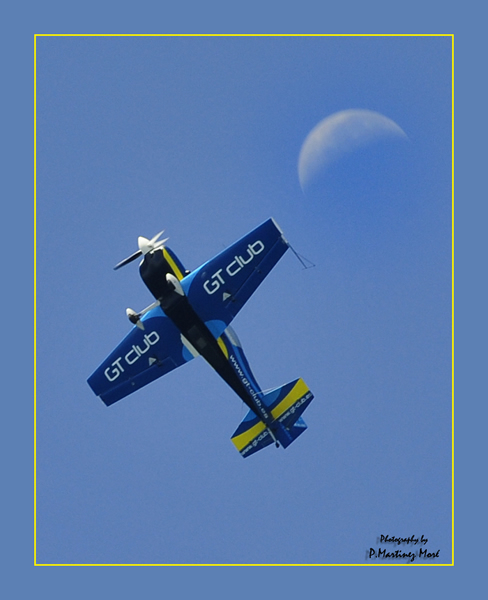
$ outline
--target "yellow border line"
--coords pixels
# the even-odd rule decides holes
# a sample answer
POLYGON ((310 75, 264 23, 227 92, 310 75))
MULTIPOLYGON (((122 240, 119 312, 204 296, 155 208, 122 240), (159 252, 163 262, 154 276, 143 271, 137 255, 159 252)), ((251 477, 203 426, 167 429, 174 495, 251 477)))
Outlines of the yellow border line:
POLYGON ((452 566, 451 563, 371 563, 349 563, 345 564, 331 563, 231 563, 130 563, 40 563, 36 563, 36 566, 59 567, 59 566, 82 567, 92 566, 97 567, 164 567, 168 566, 177 567, 248 567, 252 566, 267 567, 324 567, 336 566, 343 567, 435 567, 452 566))
POLYGON ((36 44, 36 39, 34 36, 34 564, 36 564, 37 554, 37 463, 36 449, 37 445, 37 425, 36 421, 37 409, 36 401, 37 397, 37 300, 37 274, 36 270, 37 262, 37 206, 36 202, 37 198, 37 184, 36 186, 37 168, 36 150, 37 146, 37 123, 36 119, 37 101, 37 74, 36 69, 37 65, 36 44))
POLYGON ((41 566, 191 566, 352 566, 375 567, 400 567, 405 566, 430 567, 454 566, 454 560, 454 34, 448 34, 34 34, 34 41, 34 566, 41 566), (36 419, 37 407, 37 354, 37 313, 36 299, 37 295, 37 274, 36 270, 37 260, 37 233, 36 229, 37 221, 37 162, 36 158, 37 140, 37 123, 36 119, 37 101, 37 58, 36 45, 38 37, 451 37, 451 70, 452 74, 451 89, 452 102, 451 113, 452 122, 451 151, 452 164, 451 168, 452 186, 451 217, 451 241, 452 245, 451 258, 452 277, 451 282, 451 295, 452 307, 451 318, 452 336, 451 340, 452 376, 452 452, 451 456, 452 466, 452 504, 451 508, 452 538, 451 563, 289 563, 131 563, 37 563, 37 458, 36 451, 37 437, 36 433, 37 423, 36 419))
POLYGON ((451 344, 452 374, 451 389, 452 419, 451 425, 452 429, 452 453, 451 457, 452 465, 452 474, 451 478, 452 494, 451 516, 452 524, 452 543, 451 547, 452 557, 451 556, 452 565, 454 565, 454 37, 452 37, 452 50, 451 65, 452 71, 451 92, 452 96, 451 101, 452 120, 451 139, 451 175, 452 179, 451 184, 452 188, 451 221, 451 242, 452 246, 451 251, 451 265, 452 269, 451 280, 451 300, 452 304, 451 309, 451 331, 452 339, 451 344))
POLYGON ((184 34, 165 33, 161 34, 36 34, 36 37, 453 37, 453 34, 419 34, 415 33, 407 34, 329 34, 274 34, 270 33, 256 34, 241 34, 237 33, 233 34, 220 34, 222 33, 206 34, 199 33, 191 34, 184 34))

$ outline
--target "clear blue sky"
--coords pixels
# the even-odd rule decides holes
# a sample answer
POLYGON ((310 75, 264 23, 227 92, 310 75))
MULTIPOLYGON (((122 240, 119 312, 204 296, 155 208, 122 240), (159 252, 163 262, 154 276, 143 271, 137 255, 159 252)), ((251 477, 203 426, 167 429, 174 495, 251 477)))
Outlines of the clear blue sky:
MULTIPOLYGON (((434 0, 385 5, 382 1, 345 3, 253 1, 247 3, 145 2, 138 5, 110 0, 61 5, 55 1, 10 3, 3 9, 3 594, 13 598, 248 598, 250 594, 283 598, 373 598, 393 592, 398 599, 413 595, 475 597, 484 575, 484 539, 481 527, 486 510, 483 473, 486 471, 486 182, 485 181, 485 100, 483 72, 486 33, 478 2, 455 4, 434 0), (443 568, 274 568, 271 567, 60 568, 33 566, 33 35, 37 33, 454 33, 456 82, 456 566, 443 568)), ((425 406, 415 413, 406 402, 402 438, 396 428, 401 419, 370 399, 381 398, 377 388, 364 385, 373 359, 352 379, 358 360, 352 357, 352 327, 358 328, 359 315, 348 325, 352 300, 368 290, 371 305, 375 299, 370 266, 388 238, 373 238, 377 246, 365 252, 365 234, 372 228, 360 232, 364 241, 354 253, 352 225, 348 233, 341 214, 330 210, 331 202, 312 212, 309 205, 320 201, 309 197, 303 211, 295 170, 301 141, 315 123, 330 112, 350 107, 369 108, 391 117, 419 143, 410 144, 422 176, 406 180, 399 170, 408 161, 397 161, 396 175, 405 179, 398 188, 427 207, 446 192, 433 191, 446 180, 441 168, 434 173, 433 164, 445 165, 444 92, 432 93, 444 72, 443 60, 413 59, 414 53, 405 53, 404 72, 390 52, 336 53, 336 65, 343 59, 349 68, 337 68, 330 86, 331 60, 310 72, 310 83, 315 75, 316 94, 306 90, 292 104, 291 86, 297 91, 311 63, 301 60, 300 78, 296 70, 287 73, 288 93, 280 95, 269 115, 262 112, 278 94, 257 97, 256 107, 239 106, 248 126, 238 141, 230 127, 230 109, 218 135, 204 138, 209 152, 194 138, 193 151, 177 151, 176 137, 164 162, 153 152, 155 147, 166 149, 160 126, 156 142, 143 154, 152 124, 126 137, 141 142, 130 151, 121 135, 103 140, 103 133, 123 130, 120 103, 118 113, 107 110, 85 130, 75 124, 85 103, 84 124, 90 107, 67 65, 61 78, 62 51, 46 48, 52 91, 76 101, 72 118, 60 120, 46 113, 51 133, 41 143, 57 149, 45 177, 43 222, 54 222, 53 212, 64 222, 62 230, 51 230, 51 240, 43 232, 39 249, 45 274, 50 263, 46 287, 40 289, 39 341, 44 357, 38 383, 44 405, 39 442, 43 465, 39 472, 40 516, 43 521, 38 541, 44 559, 122 558, 114 554, 120 547, 125 559, 129 545, 139 559, 147 546, 152 561, 153 549, 173 545, 179 554, 187 554, 179 542, 205 538, 211 552, 243 521, 230 551, 251 545, 277 557, 275 549, 295 546, 300 554, 311 545, 313 560, 322 549, 326 559, 364 559, 363 552, 385 526, 428 532, 447 553, 445 479, 434 460, 444 460, 444 427, 426 419, 423 441, 413 435, 425 412, 425 406), (136 236, 167 226, 173 246, 191 268, 253 225, 261 207, 266 218, 277 203, 274 214, 297 249, 317 263, 327 277, 304 271, 286 256, 235 323, 262 386, 275 385, 301 374, 311 386, 317 398, 307 412, 309 430, 289 450, 293 453, 271 449, 251 463, 237 456, 228 438, 241 416, 238 402, 204 364, 184 376, 201 385, 182 399, 180 380, 165 385, 166 396, 151 394, 129 415, 104 412, 83 382, 127 328, 124 309, 144 306, 149 297, 136 276, 137 268, 112 273, 113 263, 133 250, 136 236), (282 286, 302 284, 320 296, 328 331, 309 329, 309 322, 285 321, 268 306, 282 286), (230 221, 225 240, 219 221, 207 237, 199 231, 187 233, 190 215, 179 225, 175 199, 209 198, 214 202, 225 195, 233 204, 234 225, 230 221), (119 202, 117 233, 101 224, 97 235, 76 235, 97 221, 92 214, 79 219, 78 230, 67 212, 63 220, 61 207, 74 198, 100 198, 99 206, 119 202), (160 190, 170 184, 179 194, 165 196, 174 203, 164 215, 154 199, 154 217, 147 224, 134 219, 138 195, 151 184, 156 191, 141 197, 164 197, 160 190), (96 169, 95 149, 69 159, 75 137, 112 144, 108 154, 100 147, 96 160, 119 165, 113 169, 96 169), (202 458, 202 445, 192 451, 192 437, 199 443, 197 420, 207 419, 207 443, 220 444, 218 462, 202 458), (169 392, 181 401, 170 432, 160 427, 169 392), (329 352, 317 369, 296 330, 307 332, 306 346, 320 343, 329 352), (209 163, 236 158, 242 163, 209 179, 209 163), (288 495, 302 483, 301 493, 316 513, 288 504, 288 495), (200 196, 186 193, 197 159, 208 160, 195 188, 200 196), (425 468, 418 473, 409 467, 409 455, 417 460, 423 448, 422 464, 440 477, 425 484, 425 468), (249 321, 267 310, 265 336, 249 321), (236 198, 259 205, 253 212, 239 209, 236 198), (108 254, 92 240, 107 235, 110 241, 108 254), (268 540, 282 528, 287 512, 286 539, 268 540), (83 175, 71 165, 91 155, 83 175), (174 156, 185 177, 176 168, 157 167, 174 156), (233 141, 217 157, 216 139, 233 141), (271 350, 271 341, 281 342, 281 362, 271 350), (170 531, 167 526, 179 509, 183 517, 170 531), (276 522, 262 510, 278 505, 276 522), (58 287, 47 307, 49 280, 58 287), (165 481, 157 498, 151 482, 165 481), (317 477, 318 465, 327 465, 326 477, 317 477), (213 485, 222 491, 211 507, 213 485), (369 399, 361 413, 360 393, 369 399), (235 481, 243 479, 238 502, 235 481), (215 392, 200 405, 203 391, 215 392), (289 327, 298 349, 290 348, 289 327), (342 239, 332 225, 339 219, 342 239), (256 494, 247 491, 249 479, 255 486, 256 494), (245 171, 245 157, 255 162, 245 171), (102 189, 103 175, 113 174, 102 189), (206 184, 217 192, 204 195, 206 184), (254 182, 254 196, 245 189, 254 182), (127 206, 120 224, 120 206, 127 206), (56 169, 64 186, 54 180, 56 169)), ((408 262, 423 273, 416 285, 397 287, 397 298, 423 298, 425 269, 439 270, 423 259, 433 221, 441 228, 436 231, 444 241, 439 213, 427 211, 411 239, 419 248, 418 260, 408 262)), ((335 207, 345 211, 359 162, 334 190, 343 192, 335 207)), ((107 95, 101 88, 123 70, 121 63, 94 81, 99 101, 107 95)), ((409 388, 427 389, 426 374, 432 363, 413 371, 409 388)), ((405 238, 399 233, 388 247, 393 262, 405 238)), ((111 61, 91 52, 91 68, 95 71, 111 61)), ((442 302, 433 302, 443 332, 442 302)), ((212 129, 208 104, 200 121, 212 129)), ((169 113, 183 142, 183 123, 169 113)), ((384 346, 391 366, 398 354, 384 346)), ((184 137, 190 145, 192 132, 188 119, 184 137)), ((65 53, 65 62, 74 60, 77 50, 65 53)), ((430 244, 443 257, 435 236, 430 244)), ((68 108, 58 102, 60 118, 68 108)), ((238 91, 244 97, 256 87, 238 91)))
POLYGON ((37 40, 38 373, 37 420, 38 561, 48 563, 363 563, 380 535, 426 535, 431 551, 441 550, 438 562, 450 562, 451 447, 450 330, 451 38, 46 38, 37 40), (270 448, 243 461, 228 439, 245 414, 241 401, 200 358, 108 409, 92 393, 85 380, 129 330, 124 308, 141 309, 152 301, 133 264, 115 273, 111 267, 135 249, 138 234, 150 237, 165 227, 172 248, 190 270, 272 215, 295 248, 317 265, 306 272, 289 252, 233 322, 262 388, 274 387, 301 375, 316 396, 305 417, 310 429, 286 451, 270 448), (304 197, 297 176, 298 152, 307 134, 324 117, 346 108, 367 108, 391 117, 409 136, 409 144, 360 153, 343 162, 320 191, 304 197))

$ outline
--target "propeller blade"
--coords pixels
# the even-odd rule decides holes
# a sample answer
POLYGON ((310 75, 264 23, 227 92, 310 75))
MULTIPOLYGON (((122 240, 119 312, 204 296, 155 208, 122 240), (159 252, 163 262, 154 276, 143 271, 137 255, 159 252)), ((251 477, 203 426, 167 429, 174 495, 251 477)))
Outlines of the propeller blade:
POLYGON ((127 264, 128 264, 138 258, 142 254, 141 250, 138 250, 130 256, 125 259, 117 264, 114 268, 114 270, 116 270, 127 264))
POLYGON ((151 239, 149 243, 152 245, 154 245, 162 234, 163 234, 165 230, 162 230, 151 239))
POLYGON ((168 241, 169 237, 162 240, 161 240, 155 244, 154 243, 153 250, 154 250, 158 248, 163 247, 166 242, 168 241))
POLYGON ((138 243, 139 251, 144 255, 145 255, 151 251, 152 249, 151 241, 146 238, 142 236, 138 236, 138 243))
POLYGON ((160 236, 164 233, 164 230, 155 235, 153 238, 149 239, 139 235, 138 241, 138 245, 139 249, 134 253, 130 256, 119 263, 113 268, 116 270, 127 264, 131 262, 142 255, 146 256, 145 255, 153 251, 158 248, 162 247, 169 238, 166 238, 163 240, 158 241, 160 236))
POLYGON ((163 240, 157 241, 164 231, 164 229, 150 240, 142 236, 139 236, 138 241, 138 246, 140 251, 145 255, 160 247, 164 245, 164 243, 170 238, 166 238, 163 240))

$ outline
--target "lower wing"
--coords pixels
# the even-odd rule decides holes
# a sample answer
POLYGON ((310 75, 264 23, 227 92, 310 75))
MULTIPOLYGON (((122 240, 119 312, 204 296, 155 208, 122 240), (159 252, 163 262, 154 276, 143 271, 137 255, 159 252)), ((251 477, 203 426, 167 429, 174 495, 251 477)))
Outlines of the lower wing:
POLYGON ((183 343, 181 334, 172 322, 166 317, 161 309, 157 306, 143 317, 144 331, 135 326, 124 339, 89 378, 88 383, 92 389, 102 400, 106 405, 110 405, 192 359, 193 356, 183 343))

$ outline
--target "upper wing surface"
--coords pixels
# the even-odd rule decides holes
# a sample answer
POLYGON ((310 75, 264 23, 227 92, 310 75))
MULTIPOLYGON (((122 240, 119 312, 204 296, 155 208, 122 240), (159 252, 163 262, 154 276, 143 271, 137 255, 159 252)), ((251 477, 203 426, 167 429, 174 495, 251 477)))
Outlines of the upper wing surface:
POLYGON ((173 323, 167 318, 161 309, 157 307, 147 313, 142 319, 144 326, 144 331, 134 326, 130 332, 92 375, 87 379, 90 386, 106 405, 110 405, 190 360, 194 357, 183 345, 180 333, 173 323))
POLYGON ((181 284, 192 306, 202 320, 213 325, 212 332, 217 338, 222 333, 288 248, 288 244, 281 231, 273 219, 269 219, 225 250, 184 278, 181 284))

